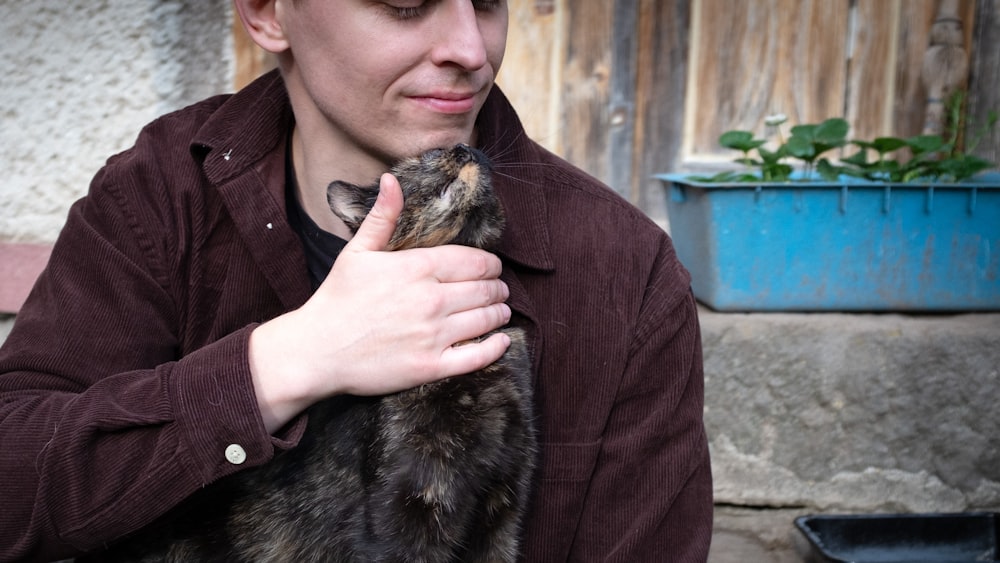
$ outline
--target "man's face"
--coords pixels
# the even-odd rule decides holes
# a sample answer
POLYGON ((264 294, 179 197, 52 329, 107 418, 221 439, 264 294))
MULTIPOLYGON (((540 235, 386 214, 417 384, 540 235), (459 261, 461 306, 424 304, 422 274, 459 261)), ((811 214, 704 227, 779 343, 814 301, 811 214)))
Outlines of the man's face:
POLYGON ((291 64, 285 71, 298 122, 307 143, 318 134, 343 158, 355 157, 387 163, 432 148, 473 141, 475 119, 498 72, 505 49, 508 16, 506 0, 301 0, 277 3, 277 15, 289 43, 291 64))

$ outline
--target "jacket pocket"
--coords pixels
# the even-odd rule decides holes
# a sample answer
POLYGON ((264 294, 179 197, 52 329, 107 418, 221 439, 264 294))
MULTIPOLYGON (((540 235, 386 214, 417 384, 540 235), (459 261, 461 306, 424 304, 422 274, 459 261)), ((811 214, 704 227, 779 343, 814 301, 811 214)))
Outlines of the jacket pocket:
POLYGON ((540 465, 530 515, 526 524, 525 561, 566 561, 572 545, 583 508, 591 476, 594 470, 601 445, 600 441, 586 443, 542 443, 540 465))

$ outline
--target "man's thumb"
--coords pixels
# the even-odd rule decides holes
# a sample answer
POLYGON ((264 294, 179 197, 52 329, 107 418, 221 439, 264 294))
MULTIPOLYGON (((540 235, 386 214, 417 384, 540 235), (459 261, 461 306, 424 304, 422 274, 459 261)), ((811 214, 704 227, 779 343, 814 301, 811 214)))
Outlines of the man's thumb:
POLYGON ((402 191, 398 181, 392 174, 386 173, 380 177, 380 190, 375 203, 373 207, 361 224, 351 241, 351 245, 358 245, 365 250, 378 251, 385 249, 395 230, 397 221, 403 206, 403 200, 402 191))

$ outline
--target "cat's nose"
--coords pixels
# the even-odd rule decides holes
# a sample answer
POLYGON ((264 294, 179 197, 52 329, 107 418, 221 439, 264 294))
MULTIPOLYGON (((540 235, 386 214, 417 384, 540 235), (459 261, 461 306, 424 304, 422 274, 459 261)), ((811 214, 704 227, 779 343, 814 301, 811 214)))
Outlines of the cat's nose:
POLYGON ((461 164, 465 164, 474 160, 474 155, 472 147, 461 142, 454 147, 454 158, 461 164))
POLYGON ((455 160, 460 164, 464 164, 475 163, 479 165, 489 166, 490 162, 488 157, 483 152, 464 143, 460 143, 455 146, 453 151, 455 160))

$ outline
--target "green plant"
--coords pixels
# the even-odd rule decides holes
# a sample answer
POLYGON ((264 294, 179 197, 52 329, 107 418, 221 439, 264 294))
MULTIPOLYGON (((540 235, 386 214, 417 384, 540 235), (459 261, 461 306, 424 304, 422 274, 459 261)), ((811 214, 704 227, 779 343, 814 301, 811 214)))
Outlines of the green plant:
MULTIPOLYGON (((750 131, 734 130, 723 133, 719 139, 721 145, 741 152, 742 156, 734 161, 749 168, 743 171, 725 171, 709 177, 695 176, 695 180, 711 182, 790 182, 795 168, 790 162, 799 161, 803 180, 816 179, 835 180, 843 176, 898 183, 917 181, 945 181, 960 182, 984 170, 994 167, 994 163, 971 154, 979 142, 998 122, 997 113, 993 110, 963 151, 959 146, 959 126, 952 127, 946 137, 939 135, 919 135, 907 138, 879 137, 871 141, 847 139, 849 124, 842 118, 831 118, 817 124, 806 124, 793 126, 787 139, 781 136, 780 128, 785 116, 771 116, 765 122, 777 130, 779 141, 776 150, 765 149, 767 140, 756 138, 750 131), (821 156, 829 151, 851 145, 858 147, 858 151, 835 162, 821 156), (877 157, 869 161, 871 152, 877 157)), ((960 95, 949 100, 950 123, 960 124, 962 99, 960 95)))

